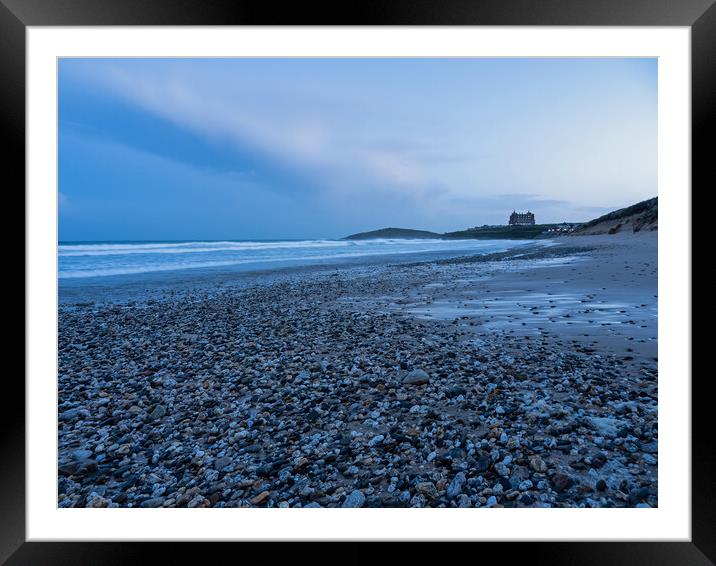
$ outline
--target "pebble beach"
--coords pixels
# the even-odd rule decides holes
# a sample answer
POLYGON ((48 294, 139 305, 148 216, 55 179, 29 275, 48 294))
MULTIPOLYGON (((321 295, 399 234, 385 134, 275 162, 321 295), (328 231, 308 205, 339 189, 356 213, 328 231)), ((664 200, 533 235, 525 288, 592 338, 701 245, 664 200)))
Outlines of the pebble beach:
POLYGON ((58 399, 58 507, 658 507, 657 233, 563 237, 548 246, 522 246, 506 252, 395 263, 354 264, 238 275, 139 292, 111 293, 95 289, 60 289, 58 399))

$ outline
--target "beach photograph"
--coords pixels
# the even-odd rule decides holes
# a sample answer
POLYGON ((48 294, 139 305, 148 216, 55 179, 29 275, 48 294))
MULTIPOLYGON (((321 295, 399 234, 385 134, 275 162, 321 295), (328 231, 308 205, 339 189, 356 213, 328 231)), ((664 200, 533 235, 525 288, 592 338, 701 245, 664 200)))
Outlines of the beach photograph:
POLYGON ((302 58, 58 58, 57 315, 57 508, 658 508, 658 219, 657 154, 658 60, 654 58, 302 58))

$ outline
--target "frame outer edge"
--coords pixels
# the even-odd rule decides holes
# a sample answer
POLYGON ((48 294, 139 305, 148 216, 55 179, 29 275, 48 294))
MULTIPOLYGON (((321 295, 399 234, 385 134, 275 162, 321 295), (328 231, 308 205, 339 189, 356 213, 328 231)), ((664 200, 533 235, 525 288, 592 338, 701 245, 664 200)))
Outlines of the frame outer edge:
MULTIPOLYGON (((25 76, 26 36, 24 24, 4 3, 0 2, 0 101, 2 108, 0 115, 0 131, 5 142, 3 153, 7 181, 3 183, 7 188, 6 197, 12 195, 21 201, 23 222, 25 217, 25 76)), ((25 540, 25 370, 21 373, 16 369, 6 373, 4 397, 6 402, 0 411, 0 510, 0 563, 4 562, 25 540)), ((26 302, 25 285, 25 269, 22 274, 23 290, 18 293, 26 302)), ((17 218, 20 212, 16 209, 8 212, 17 218)), ((25 266, 24 252, 19 264, 25 266)), ((22 335, 25 339, 25 323, 23 322, 22 335)), ((16 304, 19 309, 19 300, 16 304)))
POLYGON ((278 10, 275 4, 248 0, 102 0, 3 0, 27 26, 98 25, 460 25, 525 25, 640 26, 691 25, 709 6, 714 0, 538 0, 411 0, 384 0, 380 2, 353 2, 348 10, 340 3, 329 4, 316 2, 284 3, 278 10))
MULTIPOLYGON (((54 11, 43 1, 27 0, 28 9, 23 9, 18 0, 3 0, 0 4, 0 98, 8 110, 0 113, 0 128, 10 142, 5 154, 8 163, 24 163, 24 146, 25 108, 25 20, 32 25, 73 24, 120 24, 135 20, 127 15, 133 2, 127 2, 126 11, 110 10, 102 16, 96 11, 72 15, 72 8, 87 3, 58 0, 54 11)), ((689 6, 671 6, 680 14, 672 14, 669 22, 663 21, 663 15, 658 18, 662 25, 685 25, 692 21, 692 116, 699 118, 692 126, 692 166, 693 186, 704 185, 712 157, 707 148, 713 131, 716 85, 716 4, 709 2, 683 2, 689 6), (685 21, 686 14, 694 15, 696 3, 707 9, 697 18, 685 21)), ((15 413, 0 412, 0 448, 2 456, 0 465, 3 481, 0 485, 0 500, 3 512, 0 516, 0 563, 4 563, 13 552, 23 545, 25 539, 24 404, 15 403, 15 413)), ((693 457, 693 543, 711 562, 716 555, 716 484, 713 480, 716 469, 708 406, 710 398, 702 381, 694 380, 693 457)), ((153 14, 162 13, 157 24, 178 19, 170 15, 169 5, 160 1, 154 3, 153 14)), ((620 25, 645 24, 655 18, 645 15, 637 21, 620 22, 620 25)), ((409 13, 421 20, 426 17, 425 4, 420 2, 421 9, 409 13)), ((24 183, 24 166, 12 183, 24 183)), ((24 395, 24 386, 13 383, 14 393, 24 395)), ((472 10, 466 9, 464 24, 470 24, 474 18, 468 15, 472 10)), ((214 19, 222 10, 210 10, 209 18, 214 19)), ((596 18, 583 15, 593 25, 599 25, 596 18)), ((556 3, 551 1, 547 13, 557 10, 556 3)), ((397 13, 383 13, 391 21, 400 10, 396 7, 397 13)), ((521 2, 516 2, 511 9, 518 13, 521 2)), ((702 214, 695 211, 694 226, 702 214)), ((183 20, 190 9, 178 18, 183 20)), ((140 11, 136 19, 143 19, 140 11)), ((154 23, 144 20, 143 25, 154 23)), ((494 13, 488 20, 496 19, 494 13)), ((234 14, 245 12, 237 9, 234 14)))
MULTIPOLYGON (((713 183, 713 137, 716 125, 716 4, 712 4, 694 23, 691 30, 692 84, 692 203, 697 187, 702 197, 713 183)), ((696 372, 692 371, 692 541, 712 562, 716 562, 716 456, 714 444, 713 411, 713 393, 709 394, 708 380, 712 378, 711 372, 696 372)), ((706 234, 700 239, 694 238, 696 228, 708 226, 710 221, 706 208, 699 209, 692 206, 692 245, 705 242, 706 234)), ((711 347, 706 336, 692 330, 692 369, 694 345, 700 340, 699 352, 709 352, 711 347)), ((696 318, 705 322, 707 317, 714 314, 714 306, 711 300, 706 302, 698 309, 696 318)), ((693 259, 699 257, 694 247, 692 252, 692 266, 698 265, 693 259)), ((692 302, 694 292, 699 290, 692 275, 692 302)), ((705 289, 701 296, 708 296, 705 289)))

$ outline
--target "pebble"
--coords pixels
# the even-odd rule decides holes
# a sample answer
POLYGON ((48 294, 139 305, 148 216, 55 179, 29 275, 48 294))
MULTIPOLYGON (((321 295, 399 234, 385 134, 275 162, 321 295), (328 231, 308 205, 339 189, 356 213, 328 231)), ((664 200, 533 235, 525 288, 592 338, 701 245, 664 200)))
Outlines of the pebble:
POLYGON ((556 492, 561 492, 567 489, 573 483, 567 474, 561 473, 556 473, 552 478, 552 484, 556 492))
POLYGON ((358 508, 363 507, 365 502, 366 498, 362 491, 358 490, 354 490, 347 496, 342 505, 343 508, 358 508))
POLYGON ((438 496, 438 492, 437 488, 433 482, 421 482, 416 485, 416 490, 430 500, 435 500, 438 496))
POLYGON ((463 486, 467 482, 466 476, 464 472, 458 472, 455 476, 449 485, 446 492, 448 497, 452 499, 461 494, 463 486))
POLYGON ((165 407, 161 405, 157 405, 155 409, 152 412, 150 416, 153 419, 160 419, 166 415, 166 411, 165 407))
POLYGON ((425 371, 421 369, 417 369, 408 373, 403 380, 403 384, 410 385, 421 385, 429 383, 430 379, 429 375, 425 371))
POLYGON ((547 465, 540 457, 536 457, 531 459, 529 464, 530 468, 536 472, 541 473, 545 473, 547 470, 547 465))
POLYGON ((253 505, 259 505, 262 503, 269 497, 270 493, 268 490, 265 490, 260 493, 251 499, 250 502, 253 505))
POLYGON ((497 462, 499 463, 495 464, 494 468, 497 474, 504 477, 509 476, 510 471, 509 470, 506 465, 501 462, 497 462))

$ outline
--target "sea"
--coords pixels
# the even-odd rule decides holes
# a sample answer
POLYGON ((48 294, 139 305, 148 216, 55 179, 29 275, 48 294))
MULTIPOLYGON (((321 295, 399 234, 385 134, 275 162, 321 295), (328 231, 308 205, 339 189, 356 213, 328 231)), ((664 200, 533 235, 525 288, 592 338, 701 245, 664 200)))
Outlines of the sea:
POLYGON ((155 241, 58 242, 58 279, 63 280, 125 276, 140 277, 144 274, 168 272, 186 272, 197 273, 214 270, 249 271, 328 264, 354 263, 369 260, 411 261, 420 258, 483 254, 505 251, 518 246, 524 246, 535 242, 528 240, 450 240, 428 239, 373 239, 367 240, 312 239, 298 240, 155 241))

